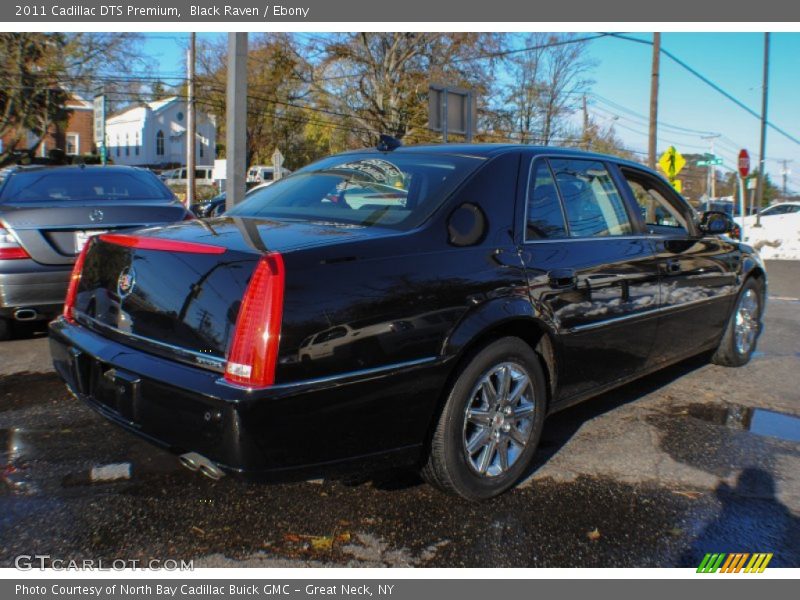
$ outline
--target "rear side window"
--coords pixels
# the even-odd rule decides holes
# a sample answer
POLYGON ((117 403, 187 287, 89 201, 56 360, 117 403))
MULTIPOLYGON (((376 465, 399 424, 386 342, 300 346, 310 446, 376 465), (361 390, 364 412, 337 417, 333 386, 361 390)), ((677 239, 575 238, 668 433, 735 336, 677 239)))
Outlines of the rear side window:
POLYGON ((66 169, 40 169, 14 174, 3 188, 0 197, 0 201, 21 202, 54 201, 63 202, 101 200, 119 200, 123 201, 172 199, 172 193, 149 171, 105 171, 101 168, 68 168, 66 169))
POLYGON ((578 159, 554 159, 550 162, 563 203, 567 217, 569 232, 572 237, 599 237, 627 235, 632 233, 633 229, 622 199, 606 167, 602 162, 578 159))
POLYGON ((545 160, 536 160, 532 166, 527 202, 525 240, 528 241, 546 239, 555 239, 567 237, 564 216, 553 176, 545 160))

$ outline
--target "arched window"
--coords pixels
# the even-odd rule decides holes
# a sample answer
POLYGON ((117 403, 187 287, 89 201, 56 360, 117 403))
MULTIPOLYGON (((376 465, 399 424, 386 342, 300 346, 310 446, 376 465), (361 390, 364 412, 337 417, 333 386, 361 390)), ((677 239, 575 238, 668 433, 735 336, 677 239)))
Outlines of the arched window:
POLYGON ((120 155, 120 139, 118 133, 116 136, 116 156, 119 157, 120 155))
POLYGON ((125 154, 126 156, 130 156, 130 150, 129 135, 127 132, 125 135, 125 154))
POLYGON ((156 155, 160 156, 164 156, 164 134, 162 130, 159 130, 156 135, 156 155))
POLYGON ((140 144, 139 133, 138 130, 135 134, 135 155, 139 157, 140 151, 140 144))

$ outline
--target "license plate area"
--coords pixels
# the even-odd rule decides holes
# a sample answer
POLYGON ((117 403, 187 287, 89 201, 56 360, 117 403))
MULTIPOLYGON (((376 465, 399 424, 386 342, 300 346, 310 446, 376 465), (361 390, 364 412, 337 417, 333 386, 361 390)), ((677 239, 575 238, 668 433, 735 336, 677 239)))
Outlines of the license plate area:
POLYGON ((125 420, 131 423, 138 423, 140 419, 138 412, 141 380, 137 375, 121 370, 96 360, 92 360, 89 387, 89 394, 98 403, 117 414, 125 420))
POLYGON ((107 232, 107 230, 85 230, 81 231, 75 231, 74 236, 75 241, 74 246, 76 254, 81 252, 90 239, 95 236, 100 235, 107 232))

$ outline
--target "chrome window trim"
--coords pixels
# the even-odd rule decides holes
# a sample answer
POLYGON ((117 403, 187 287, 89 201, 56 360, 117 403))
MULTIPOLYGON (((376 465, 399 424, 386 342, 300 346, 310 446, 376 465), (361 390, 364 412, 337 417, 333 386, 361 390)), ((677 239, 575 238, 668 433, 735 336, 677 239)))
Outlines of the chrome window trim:
POLYGON ((636 230, 636 225, 633 221, 623 195, 609 167, 609 162, 600 158, 587 158, 565 154, 535 154, 530 162, 524 200, 524 210, 522 228, 522 245, 538 243, 553 243, 569 241, 640 239, 649 235, 650 231, 616 236, 592 236, 574 237, 570 235, 570 228, 565 206, 557 183, 549 161, 551 159, 574 160, 580 160, 598 162, 602 164, 608 172, 614 186, 620 198, 623 202, 625 213, 632 230, 636 230), (564 224, 568 237, 562 238, 531 240, 526 240, 528 208, 528 203, 531 179, 535 162, 540 159, 544 159, 554 182, 561 209, 564 224))

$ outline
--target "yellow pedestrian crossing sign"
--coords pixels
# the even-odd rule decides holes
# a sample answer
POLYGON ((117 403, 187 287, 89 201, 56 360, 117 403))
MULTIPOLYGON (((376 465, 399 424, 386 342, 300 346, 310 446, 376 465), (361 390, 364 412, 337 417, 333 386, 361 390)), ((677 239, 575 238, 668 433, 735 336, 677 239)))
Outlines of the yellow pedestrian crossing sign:
POLYGON ((680 171, 682 170, 686 163, 685 158, 676 150, 674 146, 670 146, 661 156, 658 163, 662 170, 667 176, 671 183, 680 171))

